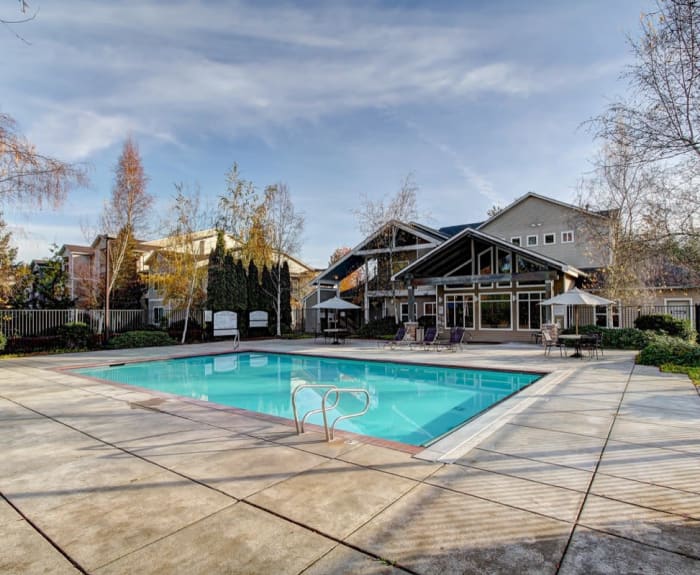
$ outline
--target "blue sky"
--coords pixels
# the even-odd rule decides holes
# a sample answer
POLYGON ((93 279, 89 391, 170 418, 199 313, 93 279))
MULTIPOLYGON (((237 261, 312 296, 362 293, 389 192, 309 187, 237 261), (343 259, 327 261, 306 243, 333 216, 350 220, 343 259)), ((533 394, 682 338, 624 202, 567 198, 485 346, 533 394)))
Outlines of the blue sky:
MULTIPOLYGON (((296 208, 307 216, 301 259, 323 268, 336 247, 355 245, 362 239, 352 212, 363 196, 375 200, 395 193, 407 174, 413 174, 423 221, 436 227, 481 220, 492 204, 504 205, 530 191, 573 202, 578 181, 588 170, 597 145, 581 125, 626 91, 620 76, 631 60, 626 35, 637 36, 640 16, 652 3, 638 0, 522 1, 377 1, 279 2, 35 0, 30 6, 38 11, 35 21, 13 28, 31 44, 27 45, 0 26, 0 51, 3 55, 0 110, 14 117, 20 129, 42 152, 89 166, 91 188, 74 192, 58 211, 4 208, 22 260, 48 256, 51 243, 86 243, 85 230, 96 227, 99 213, 111 193, 114 166, 129 133, 138 142, 151 193, 157 196, 154 223, 164 214, 177 181, 198 187, 211 204, 225 191, 225 175, 235 160, 244 176, 259 186, 286 181, 296 208)), ((3 18, 17 17, 16 2, 3 2, 3 18)))

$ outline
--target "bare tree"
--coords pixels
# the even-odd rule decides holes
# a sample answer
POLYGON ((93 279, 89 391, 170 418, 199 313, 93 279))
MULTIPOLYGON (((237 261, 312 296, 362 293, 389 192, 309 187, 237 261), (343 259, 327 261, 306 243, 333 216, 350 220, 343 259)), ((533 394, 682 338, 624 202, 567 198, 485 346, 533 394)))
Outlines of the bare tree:
POLYGON ((605 145, 597 160, 594 172, 580 184, 578 201, 582 211, 575 223, 576 227, 588 237, 589 255, 598 260, 601 254, 607 255, 608 263, 595 280, 610 299, 636 301, 647 292, 643 288, 648 285, 652 272, 651 267, 655 230, 647 215, 650 201, 658 191, 662 182, 661 174, 651 166, 634 161, 634 151, 624 136, 624 128, 619 126, 615 139, 605 145), (591 212, 602 215, 603 219, 592 216, 591 212))
POLYGON ((109 243, 110 279, 107 289, 107 298, 119 279, 119 275, 136 237, 145 230, 153 199, 146 189, 148 179, 144 172, 137 145, 130 136, 126 141, 115 169, 115 181, 110 200, 104 207, 101 219, 101 227, 104 233, 114 240, 109 243))
POLYGON ((49 202, 54 208, 62 202, 69 191, 76 187, 87 185, 88 179, 84 169, 38 153, 32 144, 17 132, 15 123, 11 117, 5 114, 0 114, 0 203, 21 203, 30 201, 39 206, 49 202))
POLYGON ((385 254, 383 262, 378 257, 377 266, 377 273, 381 281, 388 284, 390 288, 395 317, 399 317, 398 305, 395 282, 390 281, 391 276, 399 270, 395 268, 394 258, 396 249, 397 231, 396 222, 407 223, 417 218, 417 194, 418 188, 413 179, 413 175, 409 173, 403 180, 399 189, 394 197, 386 197, 376 201, 369 200, 366 196, 362 197, 361 206, 354 211, 360 231, 367 236, 378 233, 376 241, 385 254))
POLYGON ((282 183, 267 187, 265 194, 265 208, 266 222, 265 226, 267 242, 271 249, 272 259, 272 281, 274 292, 272 296, 273 307, 276 315, 276 336, 281 337, 281 322, 282 296, 289 297, 289 294, 283 294, 282 267, 285 257, 297 253, 300 247, 305 221, 304 216, 295 210, 287 184, 282 183))
POLYGON ((165 300, 177 309, 186 310, 181 342, 185 343, 187 334, 190 310, 194 305, 205 302, 204 286, 206 278, 206 264, 208 260, 208 253, 204 253, 200 250, 196 235, 197 232, 209 227, 212 218, 208 211, 203 208, 199 190, 189 191, 183 183, 175 184, 176 193, 171 204, 169 217, 164 226, 168 233, 164 247, 156 256, 153 270, 158 276, 165 300))
POLYGON ((14 30, 14 25, 23 24, 29 22, 35 18, 38 12, 38 10, 32 13, 29 10, 29 3, 25 0, 19 0, 20 10, 23 15, 21 18, 12 19, 5 17, 0 17, 0 23, 8 29, 16 38, 29 45, 30 43, 22 36, 14 30))

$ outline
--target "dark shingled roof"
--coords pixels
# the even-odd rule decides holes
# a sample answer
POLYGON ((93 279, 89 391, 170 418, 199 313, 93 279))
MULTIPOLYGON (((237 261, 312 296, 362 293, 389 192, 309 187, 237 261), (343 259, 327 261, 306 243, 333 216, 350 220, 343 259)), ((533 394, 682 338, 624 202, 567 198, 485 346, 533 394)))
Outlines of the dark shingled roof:
POLYGON ((447 226, 440 228, 439 227, 439 231, 449 237, 453 236, 468 228, 471 229, 476 229, 484 222, 474 222, 476 223, 458 224, 460 225, 447 226))

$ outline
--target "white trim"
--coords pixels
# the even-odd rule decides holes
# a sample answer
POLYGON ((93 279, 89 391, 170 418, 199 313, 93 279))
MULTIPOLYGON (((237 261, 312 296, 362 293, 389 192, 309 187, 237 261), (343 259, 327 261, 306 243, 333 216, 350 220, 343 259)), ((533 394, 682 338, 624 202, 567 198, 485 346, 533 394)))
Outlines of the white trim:
POLYGON ((561 243, 564 244, 571 243, 575 243, 575 235, 573 230, 565 230, 561 232, 561 243), (564 235, 565 234, 571 234, 571 240, 569 241, 565 240, 564 235))
POLYGON ((556 233, 554 232, 543 233, 543 245, 556 245, 556 233), (551 241, 549 243, 547 240, 548 237, 551 237, 551 241))
POLYGON ((536 234, 534 235, 527 235, 526 238, 526 246, 524 246, 528 248, 530 247, 534 247, 538 246, 538 235, 536 234), (534 243, 530 243, 530 238, 534 238, 534 243))
POLYGON ((521 247, 521 236, 514 236, 510 238, 510 243, 519 247, 521 247), (516 243, 512 240, 517 240, 517 243, 516 243))
MULTIPOLYGON (((535 290, 523 291, 519 291, 513 292, 516 298, 515 303, 516 303, 515 310, 516 320, 514 324, 515 326, 515 330, 519 332, 531 332, 539 330, 541 328, 520 328, 519 325, 519 294, 541 294, 541 301, 545 299, 547 294, 546 289, 544 289, 539 291, 535 290)), ((540 315, 541 321, 542 319, 542 314, 540 311, 540 315)), ((530 301, 528 298, 528 304, 530 301)), ((540 324, 542 325, 542 320, 540 324)))

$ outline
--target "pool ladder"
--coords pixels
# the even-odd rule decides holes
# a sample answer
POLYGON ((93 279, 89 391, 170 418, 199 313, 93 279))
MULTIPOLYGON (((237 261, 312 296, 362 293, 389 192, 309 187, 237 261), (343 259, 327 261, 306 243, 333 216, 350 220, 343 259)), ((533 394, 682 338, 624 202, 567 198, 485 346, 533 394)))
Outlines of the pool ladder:
POLYGON ((329 384, 303 384, 296 387, 292 393, 292 405, 295 424, 297 434, 304 433, 304 423, 311 414, 322 413, 326 441, 332 441, 334 437, 334 430, 337 423, 342 420, 358 417, 364 414, 369 410, 370 402, 370 396, 367 390, 362 388, 344 388, 329 384), (344 393, 360 394, 365 396, 365 404, 363 409, 355 413, 342 415, 338 416, 329 427, 328 423, 327 412, 337 407, 340 401, 340 396, 344 393), (297 393, 303 389, 324 389, 326 390, 322 398, 321 407, 309 410, 299 420, 296 402, 297 393), (335 400, 330 406, 328 400, 331 394, 335 394, 335 400))

